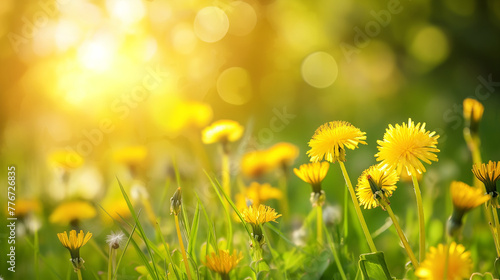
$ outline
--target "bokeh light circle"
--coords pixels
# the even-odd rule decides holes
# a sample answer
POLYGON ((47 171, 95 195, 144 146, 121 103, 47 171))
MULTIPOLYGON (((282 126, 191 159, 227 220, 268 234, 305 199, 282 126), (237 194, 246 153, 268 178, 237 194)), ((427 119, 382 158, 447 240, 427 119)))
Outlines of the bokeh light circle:
POLYGON ((230 24, 228 32, 233 35, 244 36, 248 34, 255 28, 257 21, 257 16, 255 11, 253 7, 249 4, 245 2, 241 1, 235 1, 231 3, 231 10, 228 14, 229 22, 230 24))
POLYGON ((235 105, 241 105, 247 103, 250 99, 252 95, 251 92, 251 82, 249 73, 244 68, 238 67, 232 67, 223 71, 219 76, 217 80, 217 90, 220 97, 226 102, 235 105))
POLYGON ((301 66, 301 75, 305 82, 314 87, 319 88, 325 88, 333 84, 337 78, 338 74, 338 67, 337 63, 333 57, 329 54, 325 52, 315 52, 306 57, 303 62, 301 66))
POLYGON ((436 27, 432 26, 426 26, 419 30, 411 42, 410 51, 414 57, 423 62, 427 64, 433 65, 437 65, 444 61, 448 57, 449 53, 449 45, 448 40, 446 36, 443 31, 436 27))
POLYGON ((229 22, 228 18, 226 14, 223 10, 219 8, 214 6, 209 6, 211 7, 206 7, 200 10, 197 14, 194 21, 194 30, 199 39, 205 42, 211 43, 216 42, 220 40, 227 34, 229 27, 229 22))

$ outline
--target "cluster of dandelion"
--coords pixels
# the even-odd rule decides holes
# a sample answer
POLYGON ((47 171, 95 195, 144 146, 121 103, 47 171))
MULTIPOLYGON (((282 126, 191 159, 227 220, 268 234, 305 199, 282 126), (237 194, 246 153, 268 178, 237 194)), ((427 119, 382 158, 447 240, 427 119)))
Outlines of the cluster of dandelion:
MULTIPOLYGON (((378 151, 374 156, 377 162, 365 169, 357 179, 357 185, 353 186, 346 167, 347 150, 355 150, 362 144, 366 145, 367 134, 346 121, 334 121, 323 124, 314 133, 308 144, 310 148, 307 152, 310 161, 293 169, 293 174, 311 186, 310 202, 316 217, 315 228, 317 248, 321 250, 327 239, 335 260, 335 264, 342 279, 348 279, 332 238, 324 224, 323 210, 328 193, 321 187, 332 165, 338 164, 346 185, 346 199, 350 195, 355 213, 370 252, 375 253, 379 252, 373 239, 362 211, 378 208, 387 213, 411 264, 407 269, 420 279, 461 279, 470 277, 472 268, 471 253, 459 242, 465 214, 483 204, 498 256, 500 259, 500 225, 497 209, 499 205, 496 183, 500 177, 500 162, 481 163, 478 128, 482 113, 482 105, 474 100, 465 100, 464 105, 464 116, 467 121, 464 136, 473 158, 474 186, 454 180, 449 187, 454 210, 447 221, 448 240, 442 245, 426 247, 424 206, 419 182, 426 171, 425 165, 437 161, 439 135, 426 129, 426 124, 412 121, 388 126, 382 140, 377 141, 378 151), (400 221, 391 207, 391 199, 402 176, 409 176, 412 182, 418 216, 418 254, 414 253, 411 243, 400 225, 400 221)), ((231 180, 235 169, 231 167, 233 144, 243 136, 243 126, 232 120, 219 120, 201 131, 201 141, 207 144, 220 143, 221 166, 219 175, 221 186, 216 178, 206 173, 226 215, 226 240, 219 244, 213 224, 209 221, 205 254, 202 260, 203 265, 222 279, 230 279, 232 272, 245 257, 242 251, 233 249, 233 220, 239 220, 249 236, 250 267, 257 279, 264 272, 272 269, 272 263, 268 264, 268 248, 273 251, 267 228, 279 232, 270 223, 281 217, 286 221, 289 213, 287 180, 288 173, 299 153, 298 148, 289 143, 279 143, 267 149, 250 151, 243 155, 239 167, 241 174, 253 180, 248 186, 244 186, 240 177, 235 181, 231 180), (280 188, 271 187, 264 176, 277 170, 280 188), (278 200, 280 213, 264 203, 273 199, 278 200), (234 186, 239 186, 239 193, 233 194, 234 186)), ((135 198, 131 201, 119 182, 128 209, 136 224, 127 224, 134 229, 127 233, 129 240, 138 246, 133 240, 134 233, 144 240, 143 250, 151 256, 151 261, 135 269, 145 276, 150 277, 175 273, 176 279, 193 279, 200 276, 193 254, 193 249, 196 238, 189 226, 182 200, 182 191, 192 191, 188 188, 178 187, 170 200, 170 212, 173 217, 182 265, 173 266, 173 257, 169 247, 164 240, 158 217, 152 207, 141 170, 142 163, 147 156, 147 152, 143 146, 137 146, 118 151, 113 155, 116 160, 125 164, 134 182, 130 190, 135 198), (162 251, 154 247, 141 226, 134 206, 141 207, 163 243, 162 251), (155 265, 154 254, 165 257, 165 271, 155 265)), ((94 207, 83 201, 72 201, 61 204, 52 214, 50 220, 56 223, 64 220, 75 228, 79 228, 79 221, 96 215, 94 207)), ((71 230, 69 236, 66 232, 58 234, 59 241, 70 251, 72 265, 80 280, 84 262, 79 249, 91 239, 92 234, 71 230)), ((109 252, 108 257, 108 279, 117 279, 117 251, 125 234, 121 232, 108 235, 109 252)), ((200 208, 205 212, 201 199, 197 197, 196 217, 192 221, 198 223, 200 208)), ((78 166, 63 166, 66 174, 78 166)), ((180 186, 179 174, 176 169, 176 176, 180 186)), ((344 212, 349 210, 344 204, 344 212)))

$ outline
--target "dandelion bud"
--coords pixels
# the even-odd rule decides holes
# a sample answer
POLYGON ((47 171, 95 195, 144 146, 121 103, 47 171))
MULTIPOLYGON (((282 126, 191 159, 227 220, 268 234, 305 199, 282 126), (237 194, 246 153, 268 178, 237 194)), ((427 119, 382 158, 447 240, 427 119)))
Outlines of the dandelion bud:
POLYGON ((463 112, 464 118, 466 122, 466 128, 470 129, 471 134, 477 134, 479 125, 480 120, 481 121, 484 110, 484 108, 482 104, 478 101, 474 99, 468 98, 466 98, 463 102, 463 112))
POLYGON ((179 187, 174 194, 170 200, 171 203, 170 208, 171 214, 179 215, 179 212, 180 214, 182 204, 181 199, 181 188, 179 187))

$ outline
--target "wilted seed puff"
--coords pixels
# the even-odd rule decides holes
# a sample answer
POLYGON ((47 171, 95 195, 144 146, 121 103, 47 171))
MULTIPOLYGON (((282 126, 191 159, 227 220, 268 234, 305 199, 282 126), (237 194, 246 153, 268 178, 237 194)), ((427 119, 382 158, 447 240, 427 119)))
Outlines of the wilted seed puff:
POLYGON ((114 249, 118 249, 121 245, 125 236, 126 235, 122 232, 120 231, 115 233, 113 232, 112 231, 110 235, 107 235, 106 242, 110 247, 114 249))

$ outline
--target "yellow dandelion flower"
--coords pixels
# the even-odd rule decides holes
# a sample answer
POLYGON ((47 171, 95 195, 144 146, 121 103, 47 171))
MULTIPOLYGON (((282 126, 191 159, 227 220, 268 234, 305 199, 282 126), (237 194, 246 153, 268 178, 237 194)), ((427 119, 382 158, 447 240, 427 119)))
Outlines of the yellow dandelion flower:
POLYGON ((268 172, 270 169, 270 165, 268 159, 267 161, 267 156, 266 151, 256 150, 258 151, 253 151, 246 153, 242 156, 240 165, 241 171, 245 176, 253 178, 257 178, 268 172))
POLYGON ((450 189, 452 200, 454 207, 464 212, 468 211, 488 201, 491 197, 483 192, 482 190, 470 186, 465 183, 458 181, 453 181, 450 186, 450 189))
POLYGON ((41 206, 39 201, 38 200, 30 199, 17 199, 16 202, 16 214, 18 217, 22 217, 27 215, 33 212, 38 212, 41 210, 41 206))
POLYGON ((305 182, 310 184, 312 187, 314 192, 319 193, 321 192, 321 183, 325 177, 329 169, 329 162, 316 162, 314 163, 303 164, 298 168, 294 168, 295 175, 305 182))
POLYGON ((214 252, 206 256, 206 263, 204 263, 209 269, 226 277, 237 265, 243 258, 243 254, 240 252, 238 255, 235 249, 231 255, 229 250, 225 250, 219 249, 218 254, 214 252))
POLYGON ((113 159, 117 162, 122 163, 128 165, 137 165, 142 163, 147 156, 148 152, 147 148, 144 146, 140 145, 138 146, 131 146, 122 148, 117 150, 113 152, 113 159))
POLYGON ((361 205, 364 205, 364 209, 370 209, 379 206, 379 199, 385 199, 391 196, 396 189, 396 184, 399 179, 395 170, 389 170, 379 169, 377 165, 373 165, 362 172, 361 176, 358 178, 358 182, 356 190, 356 194, 361 205))
POLYGON ((244 220, 248 223, 255 225, 261 225, 267 222, 271 222, 271 221, 275 222, 276 219, 283 215, 277 213, 274 209, 265 205, 261 204, 253 206, 253 205, 249 206, 242 211, 242 215, 244 220))
POLYGON ((90 203, 83 201, 74 201, 70 202, 66 202, 59 205, 52 213, 49 218, 49 221, 52 223, 62 224, 66 225, 74 222, 95 217, 96 215, 96 211, 94 207, 90 203))
POLYGON ((480 121, 482 117, 484 110, 484 106, 478 101, 474 99, 470 98, 466 98, 463 102, 463 111, 464 119, 467 121, 471 121, 471 120, 476 123, 480 121))
POLYGON ((281 142, 274 145, 267 150, 267 157, 271 167, 274 168, 285 168, 288 166, 292 165, 298 156, 299 155, 299 151, 298 147, 290 143, 281 142))
POLYGON ((186 129, 195 128, 199 128, 207 126, 212 119, 213 113, 212 109, 209 104, 202 103, 193 101, 182 101, 175 106, 171 112, 171 117, 164 118, 165 126, 169 127, 169 131, 176 132, 186 129))
POLYGON ((463 245, 453 242, 448 246, 441 244, 436 247, 431 247, 424 262, 422 262, 414 274, 422 280, 439 280, 444 278, 445 267, 447 267, 447 279, 450 280, 469 279, 472 268, 472 262, 469 251, 466 252, 463 245), (446 257, 446 250, 448 250, 448 257, 446 257), (446 265, 446 259, 448 260, 446 265))
POLYGON ((268 183, 261 184, 257 182, 252 182, 249 187, 244 190, 244 196, 252 202, 252 204, 256 206, 270 199, 281 199, 283 195, 282 191, 278 188, 274 188, 268 183))
POLYGON ((496 183, 500 176, 500 162, 493 162, 490 160, 487 165, 483 163, 480 165, 474 163, 472 171, 477 178, 485 184, 486 192, 494 197, 498 196, 498 193, 496 189, 496 183))
POLYGON ((57 236, 61 243, 65 247, 70 251, 71 259, 75 272, 83 267, 84 260, 80 257, 79 252, 80 248, 86 244, 90 239, 92 237, 92 233, 88 232, 85 234, 81 229, 77 236, 76 230, 71 230, 69 236, 65 230, 64 233, 58 233, 57 236))
POLYGON ((366 144, 365 140, 366 140, 365 132, 361 132, 358 128, 347 122, 343 121, 333 121, 321 125, 315 132, 308 144, 312 148, 306 153, 310 158, 311 162, 317 162, 322 160, 323 158, 327 161, 334 163, 337 161, 345 162, 345 147, 353 150, 358 147, 358 144, 366 144))
POLYGON ((82 156, 76 152, 68 150, 59 150, 52 152, 48 157, 48 161, 51 165, 63 168, 67 170, 70 170, 78 168, 82 166, 84 162, 84 160, 82 156))
POLYGON ((209 144, 218 142, 225 143, 230 142, 234 142, 240 139, 243 133, 244 128, 237 122, 232 120, 220 120, 213 123, 202 131, 202 140, 205 144, 209 144))
POLYGON ((439 135, 434 132, 425 131, 425 123, 416 125, 410 118, 408 124, 404 123, 401 125, 397 124, 394 128, 391 124, 386 130, 383 141, 379 140, 377 142, 379 146, 378 148, 379 152, 375 155, 377 161, 381 161, 380 166, 382 168, 396 169, 399 175, 404 167, 408 174, 418 174, 427 171, 421 161, 431 164, 431 161, 439 161, 435 153, 440 151, 436 146, 439 135))

